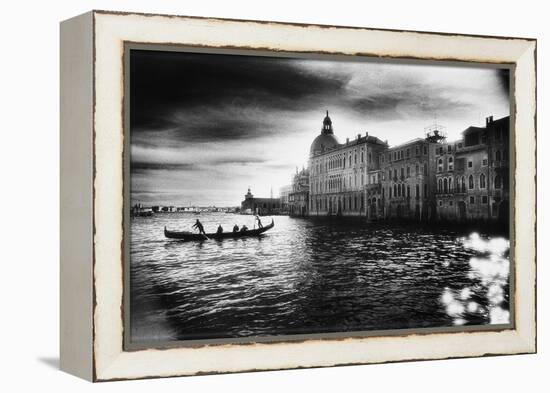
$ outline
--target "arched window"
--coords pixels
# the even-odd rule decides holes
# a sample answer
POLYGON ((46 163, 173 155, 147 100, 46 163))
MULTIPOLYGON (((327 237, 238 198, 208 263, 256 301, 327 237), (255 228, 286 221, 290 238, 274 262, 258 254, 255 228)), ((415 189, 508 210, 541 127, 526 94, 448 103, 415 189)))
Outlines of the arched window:
POLYGON ((444 193, 448 193, 448 181, 446 177, 443 182, 444 188, 444 193))
POLYGON ((500 175, 496 175, 494 181, 494 188, 496 189, 500 189, 502 181, 501 182, 501 177, 500 175))
POLYGON ((486 187, 486 178, 484 174, 481 174, 479 180, 480 188, 485 189, 486 187))
POLYGON ((439 179, 438 182, 438 191, 441 192, 443 188, 443 186, 442 179, 439 179))
POLYGON ((462 176, 461 181, 461 190, 462 192, 466 192, 466 187, 465 178, 466 177, 462 176))
POLYGON ((469 178, 469 183, 468 181, 469 187, 469 189, 474 189, 474 180, 473 175, 470 175, 469 178))
POLYGON ((449 192, 452 192, 453 190, 453 178, 450 178, 448 179, 449 183, 449 192))

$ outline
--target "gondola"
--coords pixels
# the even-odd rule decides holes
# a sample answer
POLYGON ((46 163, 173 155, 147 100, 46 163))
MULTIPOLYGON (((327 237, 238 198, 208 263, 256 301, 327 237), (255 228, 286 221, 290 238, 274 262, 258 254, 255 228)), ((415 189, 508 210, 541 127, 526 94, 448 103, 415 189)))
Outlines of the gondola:
POLYGON ((231 232, 213 233, 201 234, 185 231, 171 231, 164 227, 164 234, 166 238, 183 240, 186 241, 199 241, 203 240, 212 239, 218 240, 230 238, 257 237, 274 227, 274 223, 273 218, 271 223, 261 228, 254 229, 250 229, 245 231, 231 232))

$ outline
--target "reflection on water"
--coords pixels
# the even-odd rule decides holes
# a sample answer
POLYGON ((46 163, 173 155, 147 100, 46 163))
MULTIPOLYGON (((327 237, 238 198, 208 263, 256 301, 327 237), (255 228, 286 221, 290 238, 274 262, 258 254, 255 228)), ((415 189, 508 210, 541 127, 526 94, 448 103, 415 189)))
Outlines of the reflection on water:
MULTIPOLYGON (((509 319, 509 241, 502 238, 491 238, 486 234, 470 234, 425 227, 390 224, 375 225, 350 221, 333 221, 326 219, 297 219, 281 216, 275 218, 275 227, 262 238, 228 239, 221 241, 183 242, 164 238, 162 228, 189 230, 196 217, 192 215, 173 213, 133 219, 131 226, 130 301, 131 313, 131 341, 136 342, 311 333, 335 332, 508 323, 509 319)), ((235 223, 253 228, 253 217, 213 213, 199 215, 207 231, 214 231, 218 224, 229 230, 235 223)))
POLYGON ((475 251, 476 255, 469 259, 470 270, 467 277, 472 281, 470 285, 465 287, 459 291, 454 291, 447 287, 440 298, 448 315, 453 318, 454 325, 462 325, 466 323, 482 323, 486 321, 492 324, 506 324, 510 322, 509 303, 509 275, 510 271, 509 252, 509 241, 503 238, 487 239, 481 238, 479 234, 473 233, 467 238, 459 239, 464 247, 475 251))

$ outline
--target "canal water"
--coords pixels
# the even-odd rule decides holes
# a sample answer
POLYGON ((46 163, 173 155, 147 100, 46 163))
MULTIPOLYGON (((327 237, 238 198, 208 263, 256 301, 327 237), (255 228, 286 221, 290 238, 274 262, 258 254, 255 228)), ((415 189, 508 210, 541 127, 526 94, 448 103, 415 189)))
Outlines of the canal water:
MULTIPOLYGON (((197 215, 186 213, 166 213, 132 219, 130 241, 130 302, 131 342, 136 343, 161 343, 166 341, 359 331, 509 323, 509 241, 501 235, 438 227, 396 224, 368 224, 363 222, 322 219, 307 219, 274 216, 275 227, 260 238, 227 239, 222 241, 183 242, 164 238, 163 226, 176 230, 190 230, 196 218, 200 218, 207 232, 214 232, 219 224, 229 231, 236 224, 254 228, 253 217, 234 214, 212 213, 197 215)), ((265 226, 272 218, 262 217, 265 226)))

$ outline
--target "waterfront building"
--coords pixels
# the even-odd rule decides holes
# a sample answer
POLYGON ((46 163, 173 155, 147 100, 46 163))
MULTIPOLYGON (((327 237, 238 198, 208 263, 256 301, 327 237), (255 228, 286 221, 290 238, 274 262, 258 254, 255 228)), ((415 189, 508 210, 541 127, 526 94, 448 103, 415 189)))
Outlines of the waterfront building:
POLYGON ((467 221, 496 220, 507 222, 509 207, 509 116, 496 120, 492 116, 487 118, 485 127, 472 126, 463 131, 461 139, 448 143, 443 127, 437 124, 426 128, 424 136, 396 146, 389 147, 388 143, 368 134, 364 136, 360 134, 353 140, 340 143, 334 133, 332 121, 327 112, 320 133, 311 144, 308 167, 293 177, 293 191, 289 196, 289 208, 294 215, 324 216, 329 215, 366 217, 369 221, 390 219, 467 221), (309 185, 306 193, 305 183, 309 185), (302 203, 305 197, 308 203, 302 203))
POLYGON ((373 136, 358 134, 355 140, 347 139, 345 143, 340 144, 334 133, 332 122, 327 110, 320 133, 311 144, 308 164, 309 174, 309 209, 308 214, 313 216, 328 215, 353 216, 366 216, 365 195, 365 189, 369 168, 374 170, 379 164, 377 160, 379 153, 387 149, 387 143, 373 136))
POLYGON ((381 166, 381 193, 374 196, 367 194, 369 206, 375 205, 375 218, 394 219, 392 218, 411 219, 419 221, 432 219, 436 213, 433 195, 435 187, 436 151, 440 150, 445 137, 442 127, 437 124, 426 129, 426 138, 418 138, 397 146, 389 148, 380 156, 381 166))
POLYGON ((309 175, 309 169, 302 168, 299 172, 297 168, 292 180, 291 189, 289 196, 289 214, 292 216, 307 216, 309 213, 309 196, 310 192, 309 175))
POLYGON ((245 200, 241 204, 241 213, 248 214, 270 215, 275 214, 280 214, 281 208, 281 202, 280 198, 258 198, 254 196, 251 192, 250 188, 248 188, 248 191, 245 195, 245 200))
POLYGON ((509 215, 509 116, 496 120, 491 116, 486 119, 485 127, 476 127, 472 126, 463 131, 462 138, 440 154, 438 160, 443 162, 444 167, 437 177, 438 186, 436 196, 438 218, 443 220, 474 221, 498 220, 507 223, 509 215), (447 170, 450 162, 451 170, 447 170))
POLYGON ((286 185, 282 187, 281 186, 279 191, 281 206, 281 214, 288 214, 289 212, 289 195, 292 190, 292 185, 286 185))

